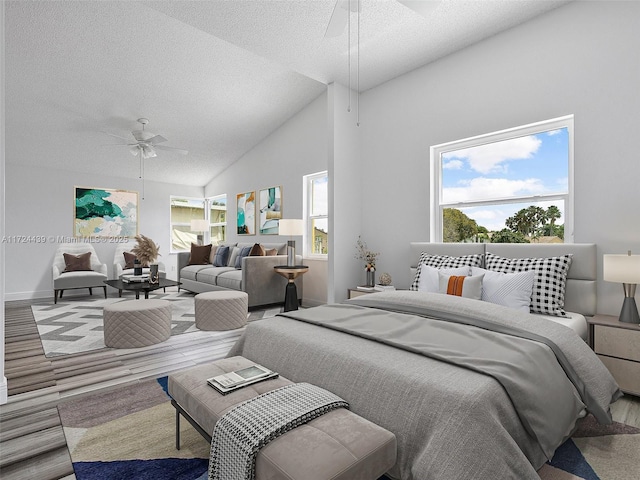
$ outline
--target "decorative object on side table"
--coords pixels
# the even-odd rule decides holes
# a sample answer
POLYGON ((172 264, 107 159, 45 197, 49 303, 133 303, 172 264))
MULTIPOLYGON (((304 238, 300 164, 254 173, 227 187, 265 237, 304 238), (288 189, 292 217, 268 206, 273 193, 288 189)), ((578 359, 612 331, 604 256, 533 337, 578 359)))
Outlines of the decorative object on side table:
POLYGON ((283 236, 288 236, 290 237, 287 243, 287 266, 291 267, 295 266, 295 240, 292 239, 293 236, 302 236, 304 232, 303 221, 302 219, 281 219, 279 222, 279 234, 283 236))
POLYGON ((149 265, 149 283, 152 284, 158 284, 160 276, 159 275, 159 265, 155 263, 149 265))
POLYGON ((142 267, 149 267, 150 264, 154 263, 159 255, 159 246, 151 239, 141 234, 134 236, 138 244, 130 250, 135 254, 137 259, 141 261, 142 267))
POLYGON ((632 255, 630 250, 626 255, 622 254, 605 254, 603 257, 603 279, 607 281, 622 283, 625 297, 619 318, 620 322, 631 323, 640 323, 640 318, 635 300, 636 283, 640 283, 640 255, 632 255))
POLYGON ((356 248, 357 252, 355 256, 356 259, 365 261, 366 281, 366 286, 371 287, 375 287, 375 268, 376 260, 380 253, 378 252, 374 252, 368 249, 366 242, 362 241, 361 236, 359 236, 356 244, 356 248))

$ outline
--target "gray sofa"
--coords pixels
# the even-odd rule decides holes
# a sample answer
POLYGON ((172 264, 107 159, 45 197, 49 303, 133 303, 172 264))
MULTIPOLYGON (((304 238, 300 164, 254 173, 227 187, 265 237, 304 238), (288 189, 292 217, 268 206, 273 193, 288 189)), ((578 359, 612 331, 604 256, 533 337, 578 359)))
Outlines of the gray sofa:
MULTIPOLYGON (((242 259, 241 269, 236 269, 234 265, 238 254, 242 247, 255 245, 251 243, 226 243, 222 245, 232 247, 227 266, 221 267, 213 267, 212 262, 216 247, 213 247, 209 265, 189 265, 190 252, 180 252, 177 259, 178 281, 181 282, 180 288, 196 293, 220 290, 233 290, 242 291, 248 294, 249 308, 253 307, 274 304, 284 303, 285 289, 288 280, 275 272, 273 267, 287 264, 286 243, 263 243, 262 245, 266 250, 277 249, 277 255, 271 256, 247 256, 242 259)), ((303 288, 302 275, 295 280, 299 302, 302 298, 303 288)), ((296 256, 296 264, 302 264, 302 256, 296 256)))

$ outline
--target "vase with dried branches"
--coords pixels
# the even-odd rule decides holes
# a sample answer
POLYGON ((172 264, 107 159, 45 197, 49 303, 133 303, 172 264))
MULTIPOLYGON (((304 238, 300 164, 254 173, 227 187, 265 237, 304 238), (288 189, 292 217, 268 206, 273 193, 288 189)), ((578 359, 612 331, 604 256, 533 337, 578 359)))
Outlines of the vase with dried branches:
POLYGON ((137 259, 139 259, 143 267, 148 267, 158 259, 159 253, 159 246, 151 239, 141 234, 134 236, 138 244, 130 250, 135 254, 137 259))

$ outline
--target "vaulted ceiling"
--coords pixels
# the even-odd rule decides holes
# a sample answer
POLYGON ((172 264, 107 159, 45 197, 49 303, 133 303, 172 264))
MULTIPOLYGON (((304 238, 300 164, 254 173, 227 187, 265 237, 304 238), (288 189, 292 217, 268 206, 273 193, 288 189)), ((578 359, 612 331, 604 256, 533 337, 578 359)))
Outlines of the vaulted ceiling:
POLYGON ((139 176, 139 164, 121 140, 108 133, 133 141, 130 132, 141 127, 135 120, 144 116, 151 121, 145 128, 168 139, 163 145, 189 150, 187 155, 161 149, 156 158, 146 160, 145 176, 148 180, 203 186, 322 93, 331 81, 349 85, 349 50, 351 54, 351 85, 362 92, 564 4, 568 0, 361 0, 359 48, 357 12, 351 13, 351 42, 346 28, 336 37, 324 37, 337 0, 88 1, 5 1, 6 162, 133 178, 139 176), (359 76, 356 71, 358 49, 360 53, 359 76))

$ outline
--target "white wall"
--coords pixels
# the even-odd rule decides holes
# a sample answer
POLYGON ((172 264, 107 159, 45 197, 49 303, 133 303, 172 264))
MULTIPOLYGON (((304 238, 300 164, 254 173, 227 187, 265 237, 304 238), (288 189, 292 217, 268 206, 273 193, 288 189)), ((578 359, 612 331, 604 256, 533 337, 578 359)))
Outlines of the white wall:
MULTIPOLYGON (((327 169, 327 94, 324 93, 286 122, 207 185, 204 192, 208 196, 226 194, 228 203, 227 220, 227 240, 231 242, 255 242, 270 243, 287 241, 288 237, 269 235, 236 235, 236 195, 243 192, 256 191, 278 185, 282 186, 283 218, 303 218, 303 176, 327 169)), ((316 261, 311 265, 308 273, 304 275, 303 303, 313 305, 326 302, 326 261, 316 261)), ((296 238, 296 254, 302 254, 302 238, 296 238)))
MULTIPOLYGON (((98 187, 129 190, 141 192, 141 181, 137 179, 126 179, 93 174, 82 174, 54 169, 37 169, 20 165, 13 159, 6 166, 5 236, 46 236, 46 243, 6 243, 5 275, 8 280, 5 285, 5 300, 13 300, 53 296, 51 265, 58 244, 57 237, 73 237, 74 186, 98 187), (53 242, 49 237, 57 238, 53 242)), ((176 272, 171 268, 175 266, 175 255, 170 255, 170 195, 203 196, 203 188, 165 184, 146 181, 145 186, 145 200, 139 194, 139 232, 155 241, 161 247, 159 261, 165 263, 168 278, 176 278, 176 272)), ((100 260, 107 265, 110 279, 112 274, 113 258, 116 244, 109 241, 105 243, 92 243, 100 260)), ((64 295, 73 295, 73 290, 64 295)))
MULTIPOLYGON (((3 40, 0 46, 0 107, 0 146, 0 238, 4 238, 5 232, 4 210, 5 202, 5 114, 4 106, 5 104, 5 79, 4 20, 4 15, 5 1, 0 6, 0 36, 3 40)), ((0 365, 0 404, 6 404, 8 394, 7 387, 7 380, 4 373, 5 329, 4 310, 5 268, 5 247, 4 242, 0 242, 0 304, 2 307, 0 310, 0 354, 2 358, 0 365)))
MULTIPOLYGON (((363 94, 361 100, 363 159, 362 176, 369 200, 363 204, 362 231, 370 247, 381 252, 377 272, 390 271, 397 287, 408 287, 408 242, 429 240, 429 146, 569 114, 575 114, 575 242, 598 243, 599 277, 602 273, 601 255, 605 253, 624 253, 628 248, 640 254, 640 188, 640 161, 637 144, 640 121, 640 34, 640 2, 574 2, 427 66, 386 83, 363 94)), ((598 287, 599 313, 618 314, 622 301, 621 286, 600 281, 598 287)))

